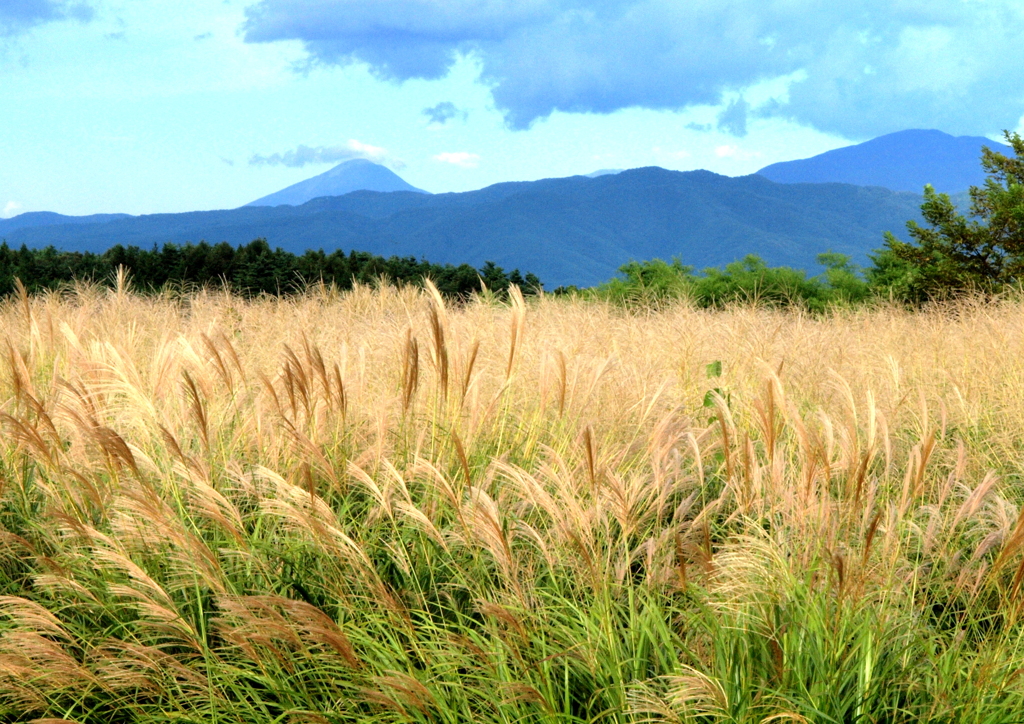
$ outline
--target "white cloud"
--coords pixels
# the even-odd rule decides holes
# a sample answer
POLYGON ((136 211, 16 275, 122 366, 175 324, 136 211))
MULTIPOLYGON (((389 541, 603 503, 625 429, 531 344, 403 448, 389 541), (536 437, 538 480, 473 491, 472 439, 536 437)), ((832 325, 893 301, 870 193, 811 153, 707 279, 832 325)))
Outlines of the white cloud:
POLYGON ((364 143, 354 139, 350 139, 347 144, 347 149, 357 156, 363 158, 379 163, 387 162, 391 157, 387 150, 383 148, 364 143))
POLYGON ((727 159, 733 159, 739 161, 747 161, 761 157, 762 154, 758 151, 751 151, 745 150, 737 146, 728 144, 718 146, 714 149, 714 153, 718 158, 727 159))
POLYGON ((5 218, 9 218, 17 214, 23 207, 19 202, 11 200, 7 202, 3 209, 3 213, 0 213, 0 217, 5 218))
POLYGON ((387 165, 395 169, 403 169, 406 163, 394 157, 384 148, 364 143, 351 138, 346 144, 339 146, 326 146, 312 147, 300 145, 283 153, 274 153, 269 155, 253 154, 249 159, 249 164, 257 166, 283 166, 300 168, 308 164, 320 164, 335 163, 359 158, 369 160, 375 163, 387 165))
POLYGON ((465 152, 445 152, 432 156, 433 160, 458 166, 464 168, 477 168, 481 157, 477 154, 465 152))

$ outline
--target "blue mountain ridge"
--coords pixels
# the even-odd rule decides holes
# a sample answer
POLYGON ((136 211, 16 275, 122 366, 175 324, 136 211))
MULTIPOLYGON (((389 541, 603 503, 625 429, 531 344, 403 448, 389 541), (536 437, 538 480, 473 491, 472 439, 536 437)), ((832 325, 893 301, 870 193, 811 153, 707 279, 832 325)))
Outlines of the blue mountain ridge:
POLYGON ((9 219, 0 219, 0 237, 18 229, 60 225, 94 224, 124 218, 130 218, 129 214, 98 214, 82 216, 69 216, 56 213, 42 211, 44 212, 27 212, 9 219))
POLYGON ((756 173, 778 183, 845 183, 864 186, 879 186, 896 191, 922 192, 925 184, 932 184, 937 191, 950 194, 960 194, 970 187, 983 185, 985 176, 979 161, 982 147, 987 146, 992 150, 1013 156, 1011 148, 983 137, 955 137, 937 130, 905 130, 876 138, 866 142, 829 151, 809 158, 772 164, 761 169, 756 173))
POLYGON ((237 246, 260 236, 285 250, 300 254, 308 249, 368 251, 383 256, 411 256, 441 263, 482 265, 485 261, 538 274, 548 287, 563 284, 592 285, 609 279, 630 259, 678 258, 699 268, 722 265, 756 252, 769 263, 814 270, 816 254, 828 250, 849 254, 859 263, 867 263, 867 253, 881 246, 883 231, 902 232, 908 219, 919 219, 919 195, 845 184, 780 184, 758 175, 732 178, 705 171, 678 172, 650 166, 592 178, 583 176, 497 184, 476 191, 432 195, 407 191, 390 192, 358 191, 340 196, 320 197, 297 206, 246 206, 238 209, 118 218, 100 223, 63 224, 0 231, 9 244, 100 252, 116 244, 150 247, 168 242, 226 241, 237 246))

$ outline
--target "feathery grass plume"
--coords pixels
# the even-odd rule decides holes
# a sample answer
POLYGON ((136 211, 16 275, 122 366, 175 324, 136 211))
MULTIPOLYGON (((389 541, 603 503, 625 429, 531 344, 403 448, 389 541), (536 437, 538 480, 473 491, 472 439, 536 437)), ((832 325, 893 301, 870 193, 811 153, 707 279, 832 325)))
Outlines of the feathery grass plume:
POLYGON ((403 411, 408 412, 414 400, 419 378, 419 352, 418 341, 412 334, 411 328, 406 330, 406 341, 403 352, 402 374, 403 406, 403 411))
POLYGON ((474 369, 480 348, 480 341, 475 338, 470 346, 470 350, 463 362, 463 372, 460 393, 460 404, 464 405, 466 397, 474 378, 473 375, 474 369))
POLYGON ((506 380, 510 378, 515 364, 517 351, 521 344, 524 331, 526 311, 525 301, 519 288, 514 285, 509 288, 509 299, 511 308, 508 361, 505 375, 506 380))
POLYGON ((430 301, 428 311, 432 343, 431 350, 431 361, 436 371, 437 377, 437 385, 442 399, 447 399, 449 380, 449 358, 448 349, 445 338, 445 329, 447 325, 447 316, 444 301, 440 293, 431 281, 427 279, 424 285, 430 301))

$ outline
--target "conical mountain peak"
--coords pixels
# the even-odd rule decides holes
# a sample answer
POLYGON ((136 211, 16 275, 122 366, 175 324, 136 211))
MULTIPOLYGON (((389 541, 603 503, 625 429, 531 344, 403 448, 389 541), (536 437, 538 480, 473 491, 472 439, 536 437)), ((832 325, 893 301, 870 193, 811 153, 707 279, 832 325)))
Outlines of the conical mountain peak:
POLYGON ((398 175, 389 169, 366 159, 359 158, 346 161, 319 175, 305 180, 251 202, 246 206, 269 206, 288 205, 297 206, 315 198, 329 196, 340 196, 356 191, 364 190, 384 192, 404 191, 428 193, 407 183, 398 175))

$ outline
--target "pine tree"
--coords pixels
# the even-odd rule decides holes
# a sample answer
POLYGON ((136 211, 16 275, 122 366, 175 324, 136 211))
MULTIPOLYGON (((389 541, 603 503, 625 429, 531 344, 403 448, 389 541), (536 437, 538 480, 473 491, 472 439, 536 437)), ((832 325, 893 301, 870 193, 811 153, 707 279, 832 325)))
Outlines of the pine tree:
POLYGON ((970 187, 971 206, 969 218, 959 213, 948 195, 936 192, 930 185, 925 187, 922 214, 928 226, 922 226, 911 220, 906 226, 913 242, 903 242, 887 231, 885 246, 874 258, 875 266, 870 275, 875 286, 890 287, 900 296, 915 300, 952 295, 968 291, 994 292, 1008 285, 1024 282, 1024 140, 1019 134, 1005 131, 1004 136, 1015 154, 1012 158, 984 146, 981 163, 988 176, 983 187, 970 187))

